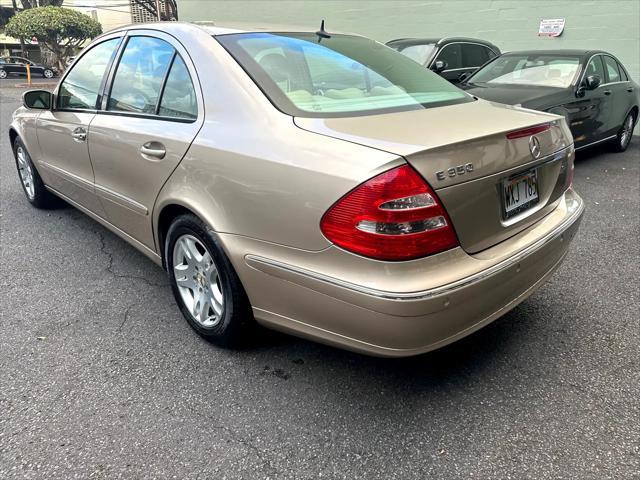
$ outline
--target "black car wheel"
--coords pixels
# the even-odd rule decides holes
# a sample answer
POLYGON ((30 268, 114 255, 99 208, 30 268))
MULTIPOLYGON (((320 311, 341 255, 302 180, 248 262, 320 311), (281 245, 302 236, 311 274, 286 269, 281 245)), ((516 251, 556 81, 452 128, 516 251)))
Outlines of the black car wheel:
POLYGON ((1 69, 0 70, 0 79, 2 79, 6 78, 8 74, 7 73, 5 70, 1 69))
POLYGON ((617 135, 612 144, 614 151, 619 152, 624 152, 628 147, 631 141, 635 124, 636 116, 635 112, 630 112, 625 119, 617 135))
POLYGON ((16 138, 13 144, 13 149, 16 165, 23 190, 29 202, 37 208, 44 209, 49 209, 54 208, 60 205, 61 201, 55 196, 47 190, 38 172, 35 167, 27 150, 20 138, 16 138))
POLYGON ((254 326, 254 321, 250 303, 243 287, 231 263, 221 247, 214 231, 193 214, 185 214, 178 217, 170 226, 166 236, 165 247, 165 259, 172 291, 183 315, 193 329, 204 338, 216 344, 227 347, 237 347, 247 341, 254 326))
POLYGON ((43 77, 49 79, 54 77, 54 72, 50 69, 45 69, 43 72, 43 77))

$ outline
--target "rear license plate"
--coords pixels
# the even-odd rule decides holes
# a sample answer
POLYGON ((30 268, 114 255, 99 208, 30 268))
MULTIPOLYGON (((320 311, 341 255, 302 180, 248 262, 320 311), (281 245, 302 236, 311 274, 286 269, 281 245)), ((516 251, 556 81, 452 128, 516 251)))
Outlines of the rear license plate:
POLYGON ((538 187, 537 170, 533 169, 524 173, 516 175, 502 181, 502 191, 504 218, 509 219, 525 211, 538 203, 538 187))

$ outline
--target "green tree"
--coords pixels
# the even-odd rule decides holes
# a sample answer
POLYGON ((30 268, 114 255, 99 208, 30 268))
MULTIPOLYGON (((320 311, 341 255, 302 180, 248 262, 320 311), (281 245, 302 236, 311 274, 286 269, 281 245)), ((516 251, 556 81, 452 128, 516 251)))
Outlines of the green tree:
POLYGON ((85 41, 94 37, 102 32, 101 25, 90 17, 74 10, 55 6, 48 6, 44 7, 28 9, 21 12, 12 17, 7 24, 5 30, 6 34, 15 38, 26 39, 36 37, 40 45, 51 53, 55 64, 60 71, 64 70, 64 60, 75 53, 75 49, 81 46, 85 41))

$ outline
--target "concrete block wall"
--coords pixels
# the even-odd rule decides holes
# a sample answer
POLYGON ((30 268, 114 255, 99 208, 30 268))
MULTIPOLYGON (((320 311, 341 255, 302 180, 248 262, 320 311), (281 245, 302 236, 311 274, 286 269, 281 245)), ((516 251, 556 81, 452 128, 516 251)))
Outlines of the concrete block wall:
MULTIPOLYGON (((249 25, 259 23, 293 26, 319 27, 321 19, 325 19, 327 31, 354 32, 385 42, 395 38, 412 37, 468 36, 481 38, 491 41, 504 51, 530 49, 576 48, 581 49, 601 49, 614 54, 625 66, 634 80, 640 84, 640 0, 357 0, 177 0, 180 21, 212 21, 219 25, 245 23, 249 25), (556 38, 537 37, 539 22, 545 18, 566 18, 563 36, 556 38)), ((633 133, 640 133, 640 124, 633 133)))
POLYGON ((473 36, 490 40, 503 50, 562 48, 591 48, 609 51, 622 61, 634 79, 640 83, 640 0, 371 0, 367 1, 359 0, 236 0, 230 1, 208 0, 178 0, 179 19, 187 21, 207 20, 222 24, 226 22, 267 23, 318 27, 321 19, 326 19, 326 29, 359 33, 385 42, 394 38, 414 36, 473 36), (544 18, 566 18, 565 32, 558 38, 537 37, 539 21, 544 18))

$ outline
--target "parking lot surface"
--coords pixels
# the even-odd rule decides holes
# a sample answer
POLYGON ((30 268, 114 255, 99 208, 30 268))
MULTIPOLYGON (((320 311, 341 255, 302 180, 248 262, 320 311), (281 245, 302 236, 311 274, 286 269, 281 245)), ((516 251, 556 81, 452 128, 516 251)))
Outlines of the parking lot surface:
POLYGON ((0 479, 136 478, 407 479, 417 478, 619 479, 640 478, 640 265, 640 137, 625 154, 612 154, 604 147, 577 154, 575 187, 588 205, 582 227, 564 264, 543 288, 505 317, 456 344, 417 358, 390 360, 370 358, 283 335, 266 333, 257 345, 241 352, 218 349, 199 338, 188 326, 175 305, 164 272, 123 241, 72 207, 40 212, 27 203, 19 183, 7 135, 11 112, 18 106, 21 91, 4 82, 0 92, 0 479))

